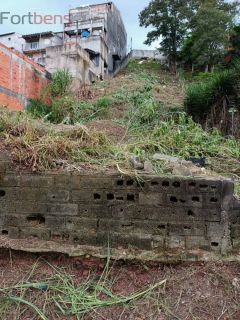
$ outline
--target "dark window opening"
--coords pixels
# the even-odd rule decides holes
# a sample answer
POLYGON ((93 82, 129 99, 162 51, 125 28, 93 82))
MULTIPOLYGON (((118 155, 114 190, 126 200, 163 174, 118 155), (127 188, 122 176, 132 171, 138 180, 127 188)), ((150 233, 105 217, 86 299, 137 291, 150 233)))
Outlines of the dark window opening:
POLYGON ((188 212, 188 216, 195 216, 194 212, 190 210, 188 212))
POLYGON ((208 189, 208 185, 200 185, 200 189, 208 189))
POLYGON ((190 182, 189 185, 191 187, 196 187, 196 183, 194 182, 190 182))
POLYGON ((173 187, 178 188, 180 188, 181 185, 179 181, 178 183, 177 181, 173 183, 173 187))
POLYGON ((2 230, 2 235, 8 235, 8 231, 6 230, 2 230))
POLYGON ((160 230, 165 230, 166 228, 166 226, 164 225, 159 225, 158 228, 160 230))
POLYGON ((0 190, 0 197, 4 197, 6 194, 7 193, 3 190, 0 190))
POLYGON ((101 199, 101 195, 96 193, 94 195, 94 199, 97 200, 101 199))
POLYGON ((107 200, 114 200, 114 194, 107 194, 107 200))
POLYGON ((211 197, 210 202, 215 203, 219 202, 218 201, 218 199, 216 198, 212 198, 211 197))
POLYGON ((211 246, 214 247, 218 247, 219 245, 219 243, 217 242, 211 242, 211 246))
POLYGON ((163 181, 162 184, 163 187, 169 187, 170 183, 167 181, 163 181))
POLYGON ((118 180, 117 183, 118 186, 123 186, 124 185, 124 181, 122 180, 118 180))
POLYGON ((200 202, 200 198, 198 197, 192 197, 192 201, 195 202, 200 202))
POLYGON ((127 186, 131 186, 135 183, 134 182, 133 180, 129 180, 126 182, 127 186))
POLYGON ((186 227, 185 225, 184 230, 191 230, 191 227, 187 226, 186 227))
POLYGON ((135 201, 135 195, 129 194, 127 196, 127 201, 135 201))
POLYGON ((152 181, 151 184, 152 186, 156 186, 160 184, 156 181, 152 181))
POLYGON ((178 199, 176 197, 172 196, 170 198, 171 203, 172 202, 177 203, 178 201, 178 199))
POLYGON ((26 218, 28 222, 34 222, 40 224, 45 224, 45 217, 44 217, 41 215, 38 215, 34 216, 30 216, 26 218))

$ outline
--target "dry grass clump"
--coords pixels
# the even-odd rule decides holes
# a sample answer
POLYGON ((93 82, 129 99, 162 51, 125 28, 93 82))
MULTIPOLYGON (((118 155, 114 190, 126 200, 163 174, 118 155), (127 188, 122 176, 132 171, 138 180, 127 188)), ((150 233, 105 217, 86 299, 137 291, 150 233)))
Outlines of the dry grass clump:
POLYGON ((3 138, 3 145, 10 152, 13 162, 23 168, 30 168, 34 171, 46 169, 51 169, 64 162, 73 162, 88 161, 89 157, 97 157, 100 153, 105 153, 108 149, 109 141, 103 133, 98 132, 93 129, 89 129, 84 126, 80 125, 67 129, 63 126, 62 128, 44 124, 41 120, 36 121, 31 119, 24 113, 12 113, 3 107, 0 111, 0 134, 3 138))

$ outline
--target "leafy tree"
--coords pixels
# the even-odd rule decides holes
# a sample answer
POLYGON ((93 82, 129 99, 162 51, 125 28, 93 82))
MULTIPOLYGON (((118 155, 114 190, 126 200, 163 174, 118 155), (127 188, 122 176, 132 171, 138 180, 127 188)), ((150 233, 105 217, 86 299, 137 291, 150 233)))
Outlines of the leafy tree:
POLYGON ((223 0, 204 0, 200 6, 196 14, 192 20, 191 42, 189 39, 187 44, 191 43, 191 46, 188 46, 190 58, 200 66, 206 66, 206 71, 210 71, 218 62, 222 60, 225 53, 225 49, 229 43, 229 38, 228 33, 232 26, 234 18, 236 14, 238 6, 236 2, 232 3, 228 3, 223 0))
POLYGON ((240 53, 240 25, 236 25, 231 31, 229 35, 230 44, 228 52, 230 55, 230 60, 232 60, 237 57, 239 57, 240 53))
POLYGON ((186 35, 189 29, 191 19, 199 4, 197 0, 188 1, 184 0, 152 0, 148 6, 139 14, 140 26, 149 27, 154 29, 147 34, 147 39, 145 42, 145 44, 149 45, 160 38, 162 39, 160 43, 161 47, 160 51, 164 53, 168 58, 171 71, 176 72, 176 63, 179 55, 179 51, 182 45, 186 35))

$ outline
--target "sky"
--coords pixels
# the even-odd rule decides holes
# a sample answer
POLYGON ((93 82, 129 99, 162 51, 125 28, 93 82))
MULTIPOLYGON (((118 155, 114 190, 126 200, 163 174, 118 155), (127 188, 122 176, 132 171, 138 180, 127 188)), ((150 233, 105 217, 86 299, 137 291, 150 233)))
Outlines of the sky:
MULTIPOLYGON (((69 9, 82 5, 89 4, 93 4, 105 2, 104 0, 31 0, 2 0, 0 13, 3 12, 11 12, 12 15, 26 15, 30 12, 36 12, 42 15, 63 15, 67 14, 69 9)), ((128 49, 130 49, 131 37, 133 40, 133 49, 154 49, 158 46, 156 42, 150 47, 143 44, 146 38, 148 30, 139 26, 138 15, 141 10, 149 4, 150 0, 115 0, 114 2, 121 12, 128 35, 128 49)), ((6 33, 14 31, 23 34, 33 33, 47 31, 62 31, 63 27, 59 22, 57 25, 34 25, 27 23, 27 18, 24 25, 14 25, 8 20, 4 20, 2 25, 0 23, 0 34, 6 33)))

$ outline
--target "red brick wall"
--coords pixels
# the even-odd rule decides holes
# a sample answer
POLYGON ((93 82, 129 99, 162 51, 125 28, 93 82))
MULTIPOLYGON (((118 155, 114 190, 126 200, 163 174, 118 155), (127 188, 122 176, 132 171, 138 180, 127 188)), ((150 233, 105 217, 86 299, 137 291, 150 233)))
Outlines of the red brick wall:
POLYGON ((27 105, 29 99, 35 99, 39 98, 42 90, 48 83, 46 76, 46 70, 42 67, 35 63, 23 54, 14 51, 1 44, 0 45, 0 105, 7 106, 12 110, 23 110, 27 105))

